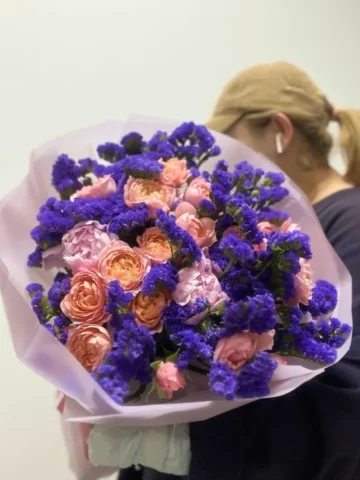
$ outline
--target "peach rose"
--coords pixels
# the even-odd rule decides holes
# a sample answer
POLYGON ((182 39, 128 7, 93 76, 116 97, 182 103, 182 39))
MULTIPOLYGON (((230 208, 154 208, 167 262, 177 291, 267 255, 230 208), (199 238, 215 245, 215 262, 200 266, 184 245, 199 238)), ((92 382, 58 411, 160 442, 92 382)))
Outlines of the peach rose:
POLYGON ((214 360, 225 363, 234 370, 239 371, 244 364, 255 355, 256 352, 266 350, 270 350, 273 346, 273 338, 276 331, 272 330, 260 335, 248 332, 238 333, 230 337, 220 339, 217 344, 214 354, 214 360))
POLYGON ((187 202, 191 203, 194 207, 198 207, 201 200, 204 199, 209 199, 211 191, 211 184, 207 182, 201 175, 190 182, 188 187, 185 192, 184 199, 187 202))
POLYGON ((188 232, 200 247, 209 247, 217 241, 215 229, 216 222, 210 218, 204 217, 200 219, 196 216, 195 207, 186 202, 181 202, 175 210, 175 214, 177 217, 176 224, 188 232))
POLYGON ((66 345, 68 349, 84 367, 87 371, 92 372, 97 370, 106 354, 110 352, 112 348, 112 341, 109 332, 103 327, 96 325, 81 325, 81 326, 70 328, 66 345))
POLYGON ((164 362, 158 369, 156 373, 156 381, 158 386, 165 394, 167 399, 169 400, 172 398, 173 392, 185 387, 186 383, 183 373, 179 370, 175 364, 171 362, 164 362))
POLYGON ((162 184, 171 187, 179 187, 185 183, 189 175, 189 171, 187 169, 186 161, 175 158, 171 158, 165 162, 161 161, 164 168, 159 175, 157 180, 162 184))
POLYGON ((129 207, 133 207, 141 203, 145 203, 147 205, 151 217, 155 218, 157 209, 161 209, 167 213, 172 206, 176 198, 176 189, 159 183, 153 180, 129 177, 124 189, 124 198, 125 202, 129 207))
POLYGON ((155 332, 161 332, 163 327, 161 321, 162 313, 164 309, 170 303, 170 296, 160 292, 157 292, 150 296, 147 296, 139 292, 132 301, 129 306, 129 311, 134 312, 136 316, 136 322, 140 325, 146 326, 146 327, 155 332))
POLYGON ((100 253, 98 267, 99 271, 105 280, 109 281, 114 280, 118 280, 125 291, 136 291, 140 286, 142 281, 150 266, 149 261, 146 256, 140 252, 133 249, 123 241, 119 241, 108 244, 100 253))
POLYGON ((147 256, 148 256, 153 263, 161 263, 166 261, 171 258, 172 255, 170 245, 164 234, 162 232, 158 227, 151 227, 147 229, 141 236, 137 237, 137 242, 141 251, 147 256))
POLYGON ((292 221, 290 217, 288 220, 287 220, 281 225, 280 230, 281 233, 290 232, 294 231, 295 230, 300 230, 300 226, 296 224, 292 223, 292 221))
POLYGON ((299 273, 294 277, 295 295, 293 298, 286 302, 285 301, 286 305, 294 306, 300 303, 304 305, 308 305, 309 300, 311 299, 312 293, 313 284, 312 277, 312 272, 310 262, 304 259, 300 258, 300 265, 301 269, 299 273))
POLYGON ((71 281, 71 290, 61 302, 61 311, 74 322, 79 322, 85 324, 101 324, 106 322, 111 316, 103 310, 107 302, 106 285, 102 277, 96 271, 84 269, 74 275, 71 281))
POLYGON ((107 175, 98 179, 97 179, 93 185, 85 186, 79 191, 74 194, 73 198, 89 198, 108 197, 112 193, 116 192, 117 188, 116 182, 114 180, 110 175, 107 175))

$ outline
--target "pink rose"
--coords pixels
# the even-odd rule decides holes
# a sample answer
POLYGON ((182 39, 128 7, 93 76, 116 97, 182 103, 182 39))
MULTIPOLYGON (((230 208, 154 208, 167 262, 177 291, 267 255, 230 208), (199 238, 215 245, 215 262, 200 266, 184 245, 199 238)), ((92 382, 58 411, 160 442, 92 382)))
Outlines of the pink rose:
POLYGON ((191 203, 193 206, 198 207, 201 200, 204 199, 209 199, 211 191, 211 186, 201 175, 190 182, 188 187, 185 192, 184 199, 187 202, 191 203))
POLYGON ((301 271, 294 277, 295 291, 295 296, 290 300, 285 302, 287 305, 294 306, 300 303, 304 305, 308 305, 309 300, 311 299, 312 293, 313 284, 312 277, 312 272, 311 267, 309 261, 301 258, 300 261, 301 271))
POLYGON ((225 363, 234 370, 239 371, 244 364, 255 355, 255 353, 260 351, 269 350, 273 347, 273 338, 276 331, 272 330, 260 335, 248 332, 239 333, 227 338, 221 338, 218 342, 214 354, 214 360, 225 363))
POLYGON ((100 253, 111 241, 115 241, 117 237, 116 235, 107 233, 107 226, 101 224, 96 221, 89 221, 79 223, 66 234, 64 236, 62 241, 64 261, 74 274, 82 267, 91 268, 96 266, 98 262, 100 253))
POLYGON ((124 198, 125 202, 129 207, 133 207, 141 203, 145 203, 149 209, 150 217, 155 218, 156 216, 156 209, 162 209, 165 213, 169 212, 176 198, 176 189, 159 183, 153 180, 129 177, 124 189, 124 198))
POLYGON ((259 222, 257 226, 260 232, 261 232, 268 235, 268 234, 272 233, 275 229, 275 226, 272 224, 268 222, 259 222))
POLYGON ((105 313, 105 308, 107 301, 107 290, 106 285, 103 279, 96 271, 84 269, 75 274, 71 280, 71 290, 61 302, 61 311, 74 322, 86 324, 102 324, 109 320, 111 314, 105 313))
POLYGON ((117 188, 116 182, 114 180, 109 174, 105 176, 98 179, 91 185, 85 186, 79 191, 74 194, 73 198, 89 198, 108 197, 112 193, 116 192, 117 188))
POLYGON ((291 218, 289 218, 281 225, 280 230, 281 233, 290 232, 297 230, 301 230, 300 229, 299 225, 292 223, 292 222, 291 218))
POLYGON ((158 369, 156 373, 156 381, 158 386, 165 394, 167 399, 170 400, 174 392, 185 387, 186 383, 183 373, 178 369, 174 363, 170 362, 164 362, 158 369))
POLYGON ((67 349, 71 352, 84 367, 88 372, 93 372, 97 370, 106 354, 110 352, 112 348, 112 341, 109 332, 103 327, 96 325, 81 325, 81 326, 70 328, 66 345, 67 349))
POLYGON ((164 167, 162 171, 159 175, 157 179, 161 184, 166 185, 170 187, 179 187, 185 183, 189 175, 189 172, 185 160, 180 160, 177 158, 171 158, 165 162, 161 161, 164 167))
POLYGON ((209 247, 215 243, 217 239, 215 230, 216 222, 210 218, 204 217, 200 219, 197 217, 195 208, 189 202, 182 202, 176 207, 175 214, 177 217, 176 224, 188 232, 201 248, 209 247))
POLYGON ((102 251, 99 256, 98 269, 101 274, 106 281, 118 280, 124 290, 129 291, 137 292, 143 279, 150 267, 149 259, 139 251, 134 250, 126 243, 122 241, 116 241, 108 244, 102 251))
MULTIPOLYGON (((201 261, 194 264, 194 266, 184 268, 179 271, 179 281, 172 295, 173 300, 177 303, 182 306, 189 304, 194 304, 197 298, 202 297, 207 299, 212 310, 215 309, 223 302, 228 299, 227 295, 223 292, 219 281, 212 271, 212 263, 210 259, 203 257, 201 261)), ((200 322, 205 313, 204 311, 188 320, 187 323, 192 324, 196 324, 200 322)))

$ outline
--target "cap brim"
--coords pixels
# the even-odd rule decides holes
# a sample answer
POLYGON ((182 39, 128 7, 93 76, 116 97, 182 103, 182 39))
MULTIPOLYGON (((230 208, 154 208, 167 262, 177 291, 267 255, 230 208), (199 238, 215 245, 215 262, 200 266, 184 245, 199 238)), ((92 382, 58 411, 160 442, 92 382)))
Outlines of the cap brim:
POLYGON ((239 119, 239 115, 235 114, 235 115, 228 114, 226 115, 215 115, 208 121, 206 126, 211 130, 222 133, 226 133, 239 119))

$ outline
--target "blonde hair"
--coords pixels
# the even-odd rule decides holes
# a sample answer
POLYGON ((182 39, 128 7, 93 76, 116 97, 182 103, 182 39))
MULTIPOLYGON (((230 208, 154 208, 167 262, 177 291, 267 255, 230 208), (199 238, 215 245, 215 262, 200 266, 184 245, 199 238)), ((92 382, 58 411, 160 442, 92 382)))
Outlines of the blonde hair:
POLYGON ((340 142, 347 160, 347 171, 345 175, 346 180, 356 186, 360 186, 360 111, 346 109, 337 111, 307 74, 296 66, 286 62, 277 62, 270 64, 258 65, 243 71, 233 78, 225 87, 218 100, 212 117, 208 123, 209 128, 219 132, 226 133, 234 125, 243 119, 258 122, 264 122, 270 119, 271 115, 281 112, 287 115, 297 129, 305 136, 312 148, 319 152, 326 161, 332 145, 332 138, 327 129, 329 121, 337 121, 340 126, 340 142))

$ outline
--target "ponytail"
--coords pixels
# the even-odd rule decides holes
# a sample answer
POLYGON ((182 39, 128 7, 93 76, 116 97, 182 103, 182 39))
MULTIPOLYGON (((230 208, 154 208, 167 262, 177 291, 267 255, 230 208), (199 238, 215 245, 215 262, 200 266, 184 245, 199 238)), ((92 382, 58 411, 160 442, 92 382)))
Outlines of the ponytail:
POLYGON ((350 183, 357 187, 360 187, 360 111, 347 109, 336 112, 336 118, 340 126, 340 143, 347 157, 347 170, 344 178, 350 183))

